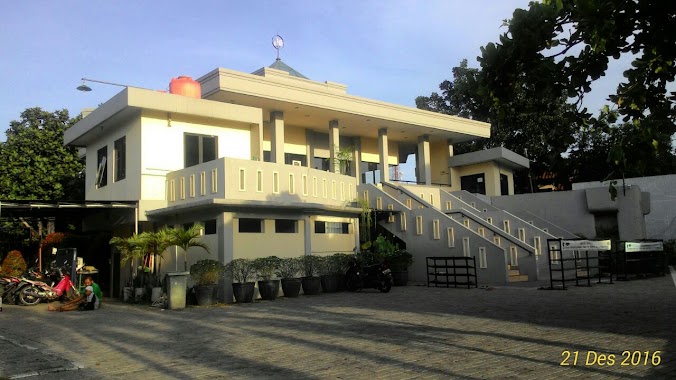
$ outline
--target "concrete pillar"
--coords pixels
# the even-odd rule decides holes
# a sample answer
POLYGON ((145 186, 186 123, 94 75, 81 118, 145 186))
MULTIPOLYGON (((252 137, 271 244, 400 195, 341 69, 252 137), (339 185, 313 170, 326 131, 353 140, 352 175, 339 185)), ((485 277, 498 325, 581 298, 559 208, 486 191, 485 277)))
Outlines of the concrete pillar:
POLYGON ((251 150, 251 155, 252 160, 263 161, 263 125, 261 120, 261 124, 252 124, 250 128, 251 150))
POLYGON ((360 219, 359 217, 353 219, 354 223, 353 224, 354 229, 355 245, 355 253, 361 252, 360 251, 360 227, 359 223, 360 219))
MULTIPOLYGON (((224 264, 226 264, 234 259, 234 238, 233 213, 221 213, 217 219, 217 249, 218 261, 224 264)), ((232 279, 228 277, 224 279, 221 279, 218 286, 219 300, 226 303, 233 303, 232 279)))
POLYGON ((312 130, 306 130, 306 154, 307 166, 308 168, 312 168, 312 164, 314 157, 314 134, 312 130))
POLYGON ((284 124, 283 113, 279 111, 274 111, 270 113, 271 141, 271 162, 278 163, 284 163, 284 124))
POLYGON ((417 172, 419 176, 417 179, 417 183, 422 183, 426 185, 431 185, 431 171, 430 156, 430 152, 429 135, 422 135, 418 137, 418 147, 416 159, 417 172))
POLYGON ((303 220, 305 224, 304 233, 304 253, 306 256, 311 255, 312 250, 311 239, 312 235, 312 231, 314 227, 311 219, 310 216, 305 216, 304 215, 303 220))
POLYGON ((357 181, 357 185, 362 183, 361 178, 361 137, 353 137, 353 163, 350 174, 351 176, 356 177, 357 181))
POLYGON ((380 170, 380 182, 389 182, 389 170, 388 157, 389 159, 388 145, 387 128, 380 128, 378 131, 378 138, 379 154, 380 164, 379 162, 380 170))
POLYGON ((339 124, 338 120, 331 120, 329 123, 329 150, 330 154, 329 161, 330 159, 329 166, 331 171, 335 173, 340 173, 340 162, 338 158, 339 148, 340 150, 339 137, 339 124))

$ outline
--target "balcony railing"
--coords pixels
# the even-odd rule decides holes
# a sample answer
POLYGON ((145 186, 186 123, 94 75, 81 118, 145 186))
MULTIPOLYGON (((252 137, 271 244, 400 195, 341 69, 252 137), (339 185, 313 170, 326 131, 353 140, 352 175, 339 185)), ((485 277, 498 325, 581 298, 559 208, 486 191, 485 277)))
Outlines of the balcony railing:
POLYGON ((166 183, 166 197, 169 207, 205 199, 224 199, 242 201, 265 201, 279 203, 312 203, 330 206, 343 206, 356 199, 357 179, 350 176, 298 166, 229 158, 221 158, 216 160, 168 173, 166 183))

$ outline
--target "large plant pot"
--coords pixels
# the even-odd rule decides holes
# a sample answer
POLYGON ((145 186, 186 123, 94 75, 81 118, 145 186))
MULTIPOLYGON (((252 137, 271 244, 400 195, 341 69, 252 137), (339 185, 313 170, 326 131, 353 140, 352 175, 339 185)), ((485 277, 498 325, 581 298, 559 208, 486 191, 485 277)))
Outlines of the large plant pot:
POLYGON ((153 287, 151 290, 151 302, 155 302, 159 299, 161 298, 162 288, 160 287, 153 287))
POLYGON ((140 303, 143 302, 146 292, 146 288, 142 287, 136 287, 138 288, 134 288, 134 298, 136 303, 140 303))
POLYGON ((260 295, 262 300, 275 300, 278 294, 280 285, 280 280, 262 280, 258 282, 258 286, 260 295))
POLYGON ((301 286, 301 278, 286 278, 281 280, 281 286, 285 297, 298 297, 300 292, 301 286))
POLYGON ((392 271, 393 283, 394 286, 406 286, 408 282, 408 271, 392 271))
POLYGON ((337 292, 338 290, 340 279, 339 275, 331 274, 333 275, 323 275, 319 278, 321 278, 321 286, 324 293, 330 293, 337 292))
POLYGON ((320 277, 303 277, 301 281, 302 283, 302 287, 304 295, 316 295, 320 294, 321 288, 321 281, 320 277))
POLYGON ((215 284, 210 284, 208 285, 195 285, 195 291, 196 295, 197 305, 202 306, 206 306, 215 304, 216 298, 214 298, 214 291, 218 286, 215 284))
POLYGON ((237 303, 249 303, 253 302, 253 298, 255 287, 255 282, 248 282, 246 283, 233 283, 232 286, 233 290, 233 294, 237 303))
POLYGON ((123 287, 123 301, 126 302, 130 302, 134 299, 133 298, 134 291, 132 287, 123 287))

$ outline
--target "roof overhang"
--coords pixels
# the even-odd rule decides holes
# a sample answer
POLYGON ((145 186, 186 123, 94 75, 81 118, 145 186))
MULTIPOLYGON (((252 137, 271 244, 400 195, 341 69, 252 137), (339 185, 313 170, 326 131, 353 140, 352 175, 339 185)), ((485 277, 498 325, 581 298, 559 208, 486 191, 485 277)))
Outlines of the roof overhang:
POLYGON ((263 123, 260 109, 203 99, 198 99, 180 95, 132 87, 127 87, 90 113, 64 133, 64 144, 75 146, 85 146, 89 142, 128 119, 139 116, 143 110, 148 110, 165 112, 171 115, 189 115, 250 125, 263 123))
POLYGON ((487 162, 496 162, 502 167, 514 170, 526 168, 529 168, 529 160, 525 157, 518 154, 503 147, 495 148, 457 155, 450 158, 450 167, 459 167, 477 164, 487 162))
POLYGON ((319 132, 327 133, 330 120, 338 120, 341 129, 340 133, 347 136, 377 137, 379 128, 387 128, 389 141, 416 144, 418 136, 428 135, 431 141, 450 141, 454 143, 490 137, 490 124, 472 120, 350 95, 346 94, 346 86, 337 83, 327 82, 323 83, 291 76, 286 72, 270 68, 264 68, 253 74, 218 68, 198 79, 202 86, 202 97, 222 102, 262 108, 264 121, 269 121, 270 111, 283 111, 285 125, 299 126, 319 132))
POLYGON ((64 215, 68 214, 73 215, 84 215, 93 213, 99 210, 116 210, 125 209, 132 210, 138 207, 137 202, 133 201, 116 201, 102 202, 98 201, 64 202, 53 202, 29 200, 0 200, 0 217, 5 218, 28 217, 44 217, 64 215))
POLYGON ((294 202, 245 201, 226 199, 207 199, 203 200, 152 210, 146 212, 147 217, 151 219, 156 219, 174 215, 180 213, 191 211, 212 210, 216 207, 220 207, 225 211, 247 211, 258 212, 291 211, 295 211, 303 213, 316 214, 324 213, 357 215, 361 214, 362 209, 357 207, 341 206, 333 206, 316 203, 294 202))

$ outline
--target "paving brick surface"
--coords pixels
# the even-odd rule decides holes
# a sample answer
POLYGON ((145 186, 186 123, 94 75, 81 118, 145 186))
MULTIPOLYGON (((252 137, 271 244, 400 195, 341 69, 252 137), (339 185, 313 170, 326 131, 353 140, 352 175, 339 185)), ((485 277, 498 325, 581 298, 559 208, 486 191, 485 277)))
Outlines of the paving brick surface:
POLYGON ((34 307, 5 305, 0 317, 0 378, 57 379, 357 379, 676 379, 676 288, 670 276, 586 288, 573 287, 565 291, 549 291, 526 287, 501 287, 490 290, 413 287, 395 288, 388 294, 374 292, 326 294, 242 305, 219 305, 174 311, 108 301, 103 309, 92 312, 48 312, 45 304, 34 307), (640 352, 640 364, 622 366, 623 351, 640 352), (616 356, 614 365, 598 365, 599 354, 616 356), (660 364, 653 366, 650 358, 645 366, 645 353, 651 356, 659 350, 660 364), (568 366, 560 366, 565 350, 571 353, 568 366), (585 365, 588 358, 597 360, 592 365, 585 365))

